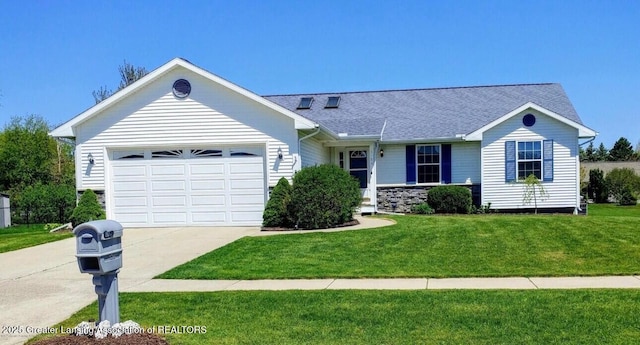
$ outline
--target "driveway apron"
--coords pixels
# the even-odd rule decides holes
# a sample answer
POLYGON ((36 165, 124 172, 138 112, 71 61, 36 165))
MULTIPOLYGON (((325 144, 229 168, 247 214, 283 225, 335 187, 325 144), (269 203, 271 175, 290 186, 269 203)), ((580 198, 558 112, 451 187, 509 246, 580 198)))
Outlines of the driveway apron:
MULTIPOLYGON (((76 311, 97 299, 91 279, 92 275, 80 273, 75 256, 76 249, 75 238, 64 240, 11 252, 0 254, 0 325, 4 331, 0 335, 0 344, 20 344, 34 336, 38 328, 49 327, 64 320, 76 311), (8 332, 7 326, 12 328, 13 332, 8 332)), ((123 267, 118 275, 120 291, 129 290, 152 279, 156 275, 245 236, 259 234, 259 227, 197 227, 195 228, 153 228, 125 229, 122 240, 123 250, 123 267)))

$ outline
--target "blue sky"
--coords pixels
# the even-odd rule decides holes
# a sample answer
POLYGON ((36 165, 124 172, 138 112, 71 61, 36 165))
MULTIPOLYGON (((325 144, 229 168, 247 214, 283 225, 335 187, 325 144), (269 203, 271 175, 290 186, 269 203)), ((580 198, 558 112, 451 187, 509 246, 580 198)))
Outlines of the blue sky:
POLYGON ((119 80, 117 68, 124 60, 151 70, 179 56, 260 95, 296 93, 442 87, 549 82, 561 83, 585 124, 599 132, 596 144, 603 142, 609 149, 620 136, 627 137, 635 147, 640 140, 640 113, 637 103, 640 98, 640 1, 362 1, 22 1, 0 0, 0 126, 16 115, 40 114, 53 125, 62 123, 93 105, 92 91, 103 85, 116 89, 119 80))

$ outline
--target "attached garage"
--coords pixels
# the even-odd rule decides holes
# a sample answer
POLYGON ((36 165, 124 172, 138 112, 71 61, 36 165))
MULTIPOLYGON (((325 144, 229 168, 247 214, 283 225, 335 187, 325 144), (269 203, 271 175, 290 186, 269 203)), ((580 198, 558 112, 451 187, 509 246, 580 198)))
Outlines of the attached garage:
POLYGON ((79 193, 91 189, 104 201, 107 217, 120 222, 126 227, 238 226, 260 226, 269 188, 275 186, 281 177, 289 178, 301 168, 300 145, 301 136, 319 132, 319 124, 177 57, 52 131, 51 136, 72 139, 75 143, 76 187, 79 193))
POLYGON ((218 225, 223 226, 255 225, 261 223, 265 200, 264 149, 257 147, 237 148, 183 149, 161 149, 115 150, 110 153, 110 172, 112 191, 108 193, 111 197, 107 206, 112 218, 126 226, 137 227, 166 226, 207 226, 218 225))

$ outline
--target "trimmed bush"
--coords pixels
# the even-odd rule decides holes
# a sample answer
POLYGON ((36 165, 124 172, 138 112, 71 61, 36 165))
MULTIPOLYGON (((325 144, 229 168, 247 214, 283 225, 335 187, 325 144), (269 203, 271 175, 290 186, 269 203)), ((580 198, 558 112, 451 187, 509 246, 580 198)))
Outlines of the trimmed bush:
POLYGON ((412 206, 411 208, 411 212, 417 214, 433 214, 434 212, 434 210, 426 203, 420 203, 422 204, 417 204, 412 206))
POLYGON ((293 219, 299 228, 312 229, 336 227, 353 219, 353 214, 361 202, 359 182, 345 171, 336 165, 326 164, 312 167, 306 167, 296 173, 293 179, 292 198, 293 219))
POLYGON ((626 199, 633 198, 635 193, 640 193, 640 176, 636 175, 634 170, 629 168, 615 168, 607 174, 605 179, 608 187, 611 193, 620 205, 622 199, 626 199))
POLYGON ((446 185, 442 186, 438 186, 433 188, 428 191, 427 202, 436 213, 459 213, 466 214, 470 212, 472 203, 472 197, 471 192, 468 188, 461 186, 446 185))
POLYGON ((269 199, 266 205, 263 215, 263 227, 292 227, 294 222, 292 221, 290 205, 291 205, 291 194, 292 190, 291 186, 286 178, 282 177, 272 191, 269 199))
POLYGON ((106 219, 106 214, 102 207, 99 203, 96 195, 91 189, 87 189, 82 195, 78 203, 71 216, 71 220, 74 227, 82 223, 95 220, 106 219))

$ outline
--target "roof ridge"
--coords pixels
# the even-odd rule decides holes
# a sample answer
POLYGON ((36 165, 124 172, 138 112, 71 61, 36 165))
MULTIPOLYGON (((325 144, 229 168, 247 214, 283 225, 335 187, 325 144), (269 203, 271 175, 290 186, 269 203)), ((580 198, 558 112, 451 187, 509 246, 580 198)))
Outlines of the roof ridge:
POLYGON ((439 90, 462 89, 484 88, 505 87, 526 86, 549 85, 559 85, 559 83, 548 82, 546 83, 531 83, 509 84, 485 85, 466 86, 446 87, 420 88, 398 89, 375 90, 363 91, 353 91, 331 92, 302 93, 282 94, 262 95, 262 97, 294 96, 321 95, 335 95, 348 94, 371 93, 396 92, 407 91, 432 91, 439 90))

